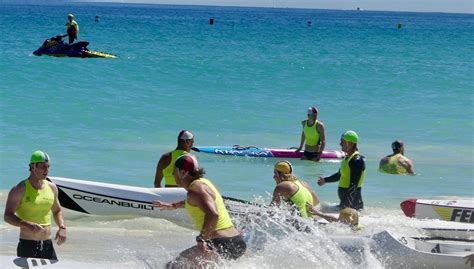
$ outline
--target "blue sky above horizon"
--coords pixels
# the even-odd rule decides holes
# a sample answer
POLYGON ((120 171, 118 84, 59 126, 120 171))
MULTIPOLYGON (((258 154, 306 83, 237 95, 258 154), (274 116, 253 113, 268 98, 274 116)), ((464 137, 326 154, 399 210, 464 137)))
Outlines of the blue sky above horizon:
POLYGON ((426 12, 472 13, 474 13, 474 0, 383 0, 339 0, 335 1, 327 0, 237 0, 74 0, 78 2, 107 2, 130 3, 165 4, 186 5, 203 5, 226 6, 268 7, 293 8, 337 9, 352 10, 359 8, 363 10, 405 11, 426 12))

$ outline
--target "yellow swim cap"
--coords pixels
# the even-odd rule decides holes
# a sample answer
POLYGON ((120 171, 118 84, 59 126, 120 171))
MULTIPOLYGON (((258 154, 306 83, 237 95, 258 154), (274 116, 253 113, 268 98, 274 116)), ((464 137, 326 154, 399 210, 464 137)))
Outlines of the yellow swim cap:
POLYGON ((277 162, 274 168, 275 170, 284 174, 291 174, 293 170, 291 163, 285 160, 286 161, 281 161, 277 162))
POLYGON ((68 18, 74 18, 74 15, 72 14, 68 14, 68 18))
POLYGON ((359 221, 359 218, 358 213, 355 209, 348 207, 340 211, 339 220, 339 221, 343 223, 352 225, 353 226, 357 226, 359 221))

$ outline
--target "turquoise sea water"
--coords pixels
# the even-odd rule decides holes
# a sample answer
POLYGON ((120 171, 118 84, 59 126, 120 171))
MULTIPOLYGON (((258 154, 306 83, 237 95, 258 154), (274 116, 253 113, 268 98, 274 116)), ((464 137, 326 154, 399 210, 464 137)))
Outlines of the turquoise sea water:
MULTIPOLYGON (((27 165, 30 154, 37 149, 47 151, 53 160, 50 175, 140 186, 152 187, 156 164, 161 154, 175 147, 177 133, 182 129, 191 130, 196 136, 195 145, 253 145, 265 147, 289 147, 298 145, 301 131, 300 121, 305 119, 307 106, 316 105, 319 109, 319 119, 325 124, 327 132, 327 149, 339 149, 339 137, 347 128, 357 131, 361 139, 359 150, 366 157, 367 171, 363 192, 366 207, 375 212, 384 209, 399 213, 399 203, 407 198, 460 197, 472 199, 474 187, 473 121, 474 55, 474 16, 462 14, 335 11, 323 10, 105 4, 76 4, 65 6, 0 5, 0 161, 2 198, 14 184, 28 175, 27 165), (90 41, 89 48, 118 55, 119 59, 81 59, 35 56, 31 53, 47 38, 65 32, 66 15, 73 12, 80 26, 80 39, 90 41), (414 161, 417 177, 408 177, 380 174, 377 169, 380 158, 390 153, 390 144, 397 138, 406 142, 406 155, 414 161), (209 18, 214 18, 216 24, 208 25, 209 18), (96 15, 100 16, 100 23, 93 22, 96 15)), ((224 194, 245 200, 260 196, 268 200, 274 186, 273 165, 277 160, 197 155, 201 165, 224 194)), ((332 162, 313 163, 294 160, 295 174, 311 183, 324 203, 337 203, 337 183, 316 187, 315 178, 336 172, 340 164, 332 162)), ((243 262, 251 267, 262 262, 255 258, 243 262)))

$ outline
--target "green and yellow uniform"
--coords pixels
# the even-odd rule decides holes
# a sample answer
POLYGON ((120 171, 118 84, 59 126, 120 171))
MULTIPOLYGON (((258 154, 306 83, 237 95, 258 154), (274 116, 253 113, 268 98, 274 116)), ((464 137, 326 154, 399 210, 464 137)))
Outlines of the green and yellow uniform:
POLYGON ((295 183, 298 187, 298 189, 289 199, 298 209, 301 216, 305 218, 313 217, 312 216, 307 210, 306 207, 306 203, 310 203, 312 206, 313 202, 313 197, 310 191, 304 186, 302 184, 299 180, 297 180, 292 183, 295 183))
POLYGON ((187 154, 187 151, 177 149, 171 152, 171 160, 168 166, 163 169, 163 174, 165 181, 165 186, 177 186, 176 180, 175 179, 173 175, 174 167, 176 160, 181 156, 185 154, 187 154))
MULTIPOLYGON (((188 188, 192 188, 190 187, 197 182, 203 183, 209 187, 213 191, 215 195, 215 199, 214 201, 216 205, 218 213, 218 220, 214 231, 221 230, 233 227, 233 224, 229 214, 225 206, 223 199, 221 195, 215 187, 212 182, 207 179, 203 178, 199 178, 191 182, 188 188)), ((187 200, 185 202, 185 207, 189 215, 194 222, 195 226, 198 231, 202 231, 203 227, 205 214, 199 207, 193 206, 189 204, 187 200)))
POLYGON ((314 126, 308 126, 308 121, 306 120, 305 122, 303 131, 305 135, 306 139, 306 144, 309 146, 315 146, 319 144, 320 142, 320 135, 316 128, 318 123, 317 119, 313 125, 314 126))
POLYGON ((405 174, 408 172, 407 169, 400 164, 399 160, 403 155, 400 153, 399 153, 392 156, 388 157, 388 162, 387 162, 380 167, 380 170, 386 173, 393 174, 405 174))
POLYGON ((51 209, 53 205, 55 197, 54 193, 49 184, 43 181, 43 188, 38 190, 33 187, 28 179, 24 180, 25 188, 25 192, 16 211, 17 216, 21 219, 27 221, 41 225, 46 226, 51 225, 51 209))

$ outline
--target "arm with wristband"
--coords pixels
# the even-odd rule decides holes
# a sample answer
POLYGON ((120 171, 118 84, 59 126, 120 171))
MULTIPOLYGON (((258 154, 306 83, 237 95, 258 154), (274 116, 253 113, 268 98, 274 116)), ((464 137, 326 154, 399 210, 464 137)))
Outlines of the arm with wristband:
POLYGON ((159 200, 153 200, 152 203, 153 207, 159 208, 162 210, 172 210, 180 208, 184 208, 185 202, 185 200, 172 203, 169 203, 163 202, 159 200))

